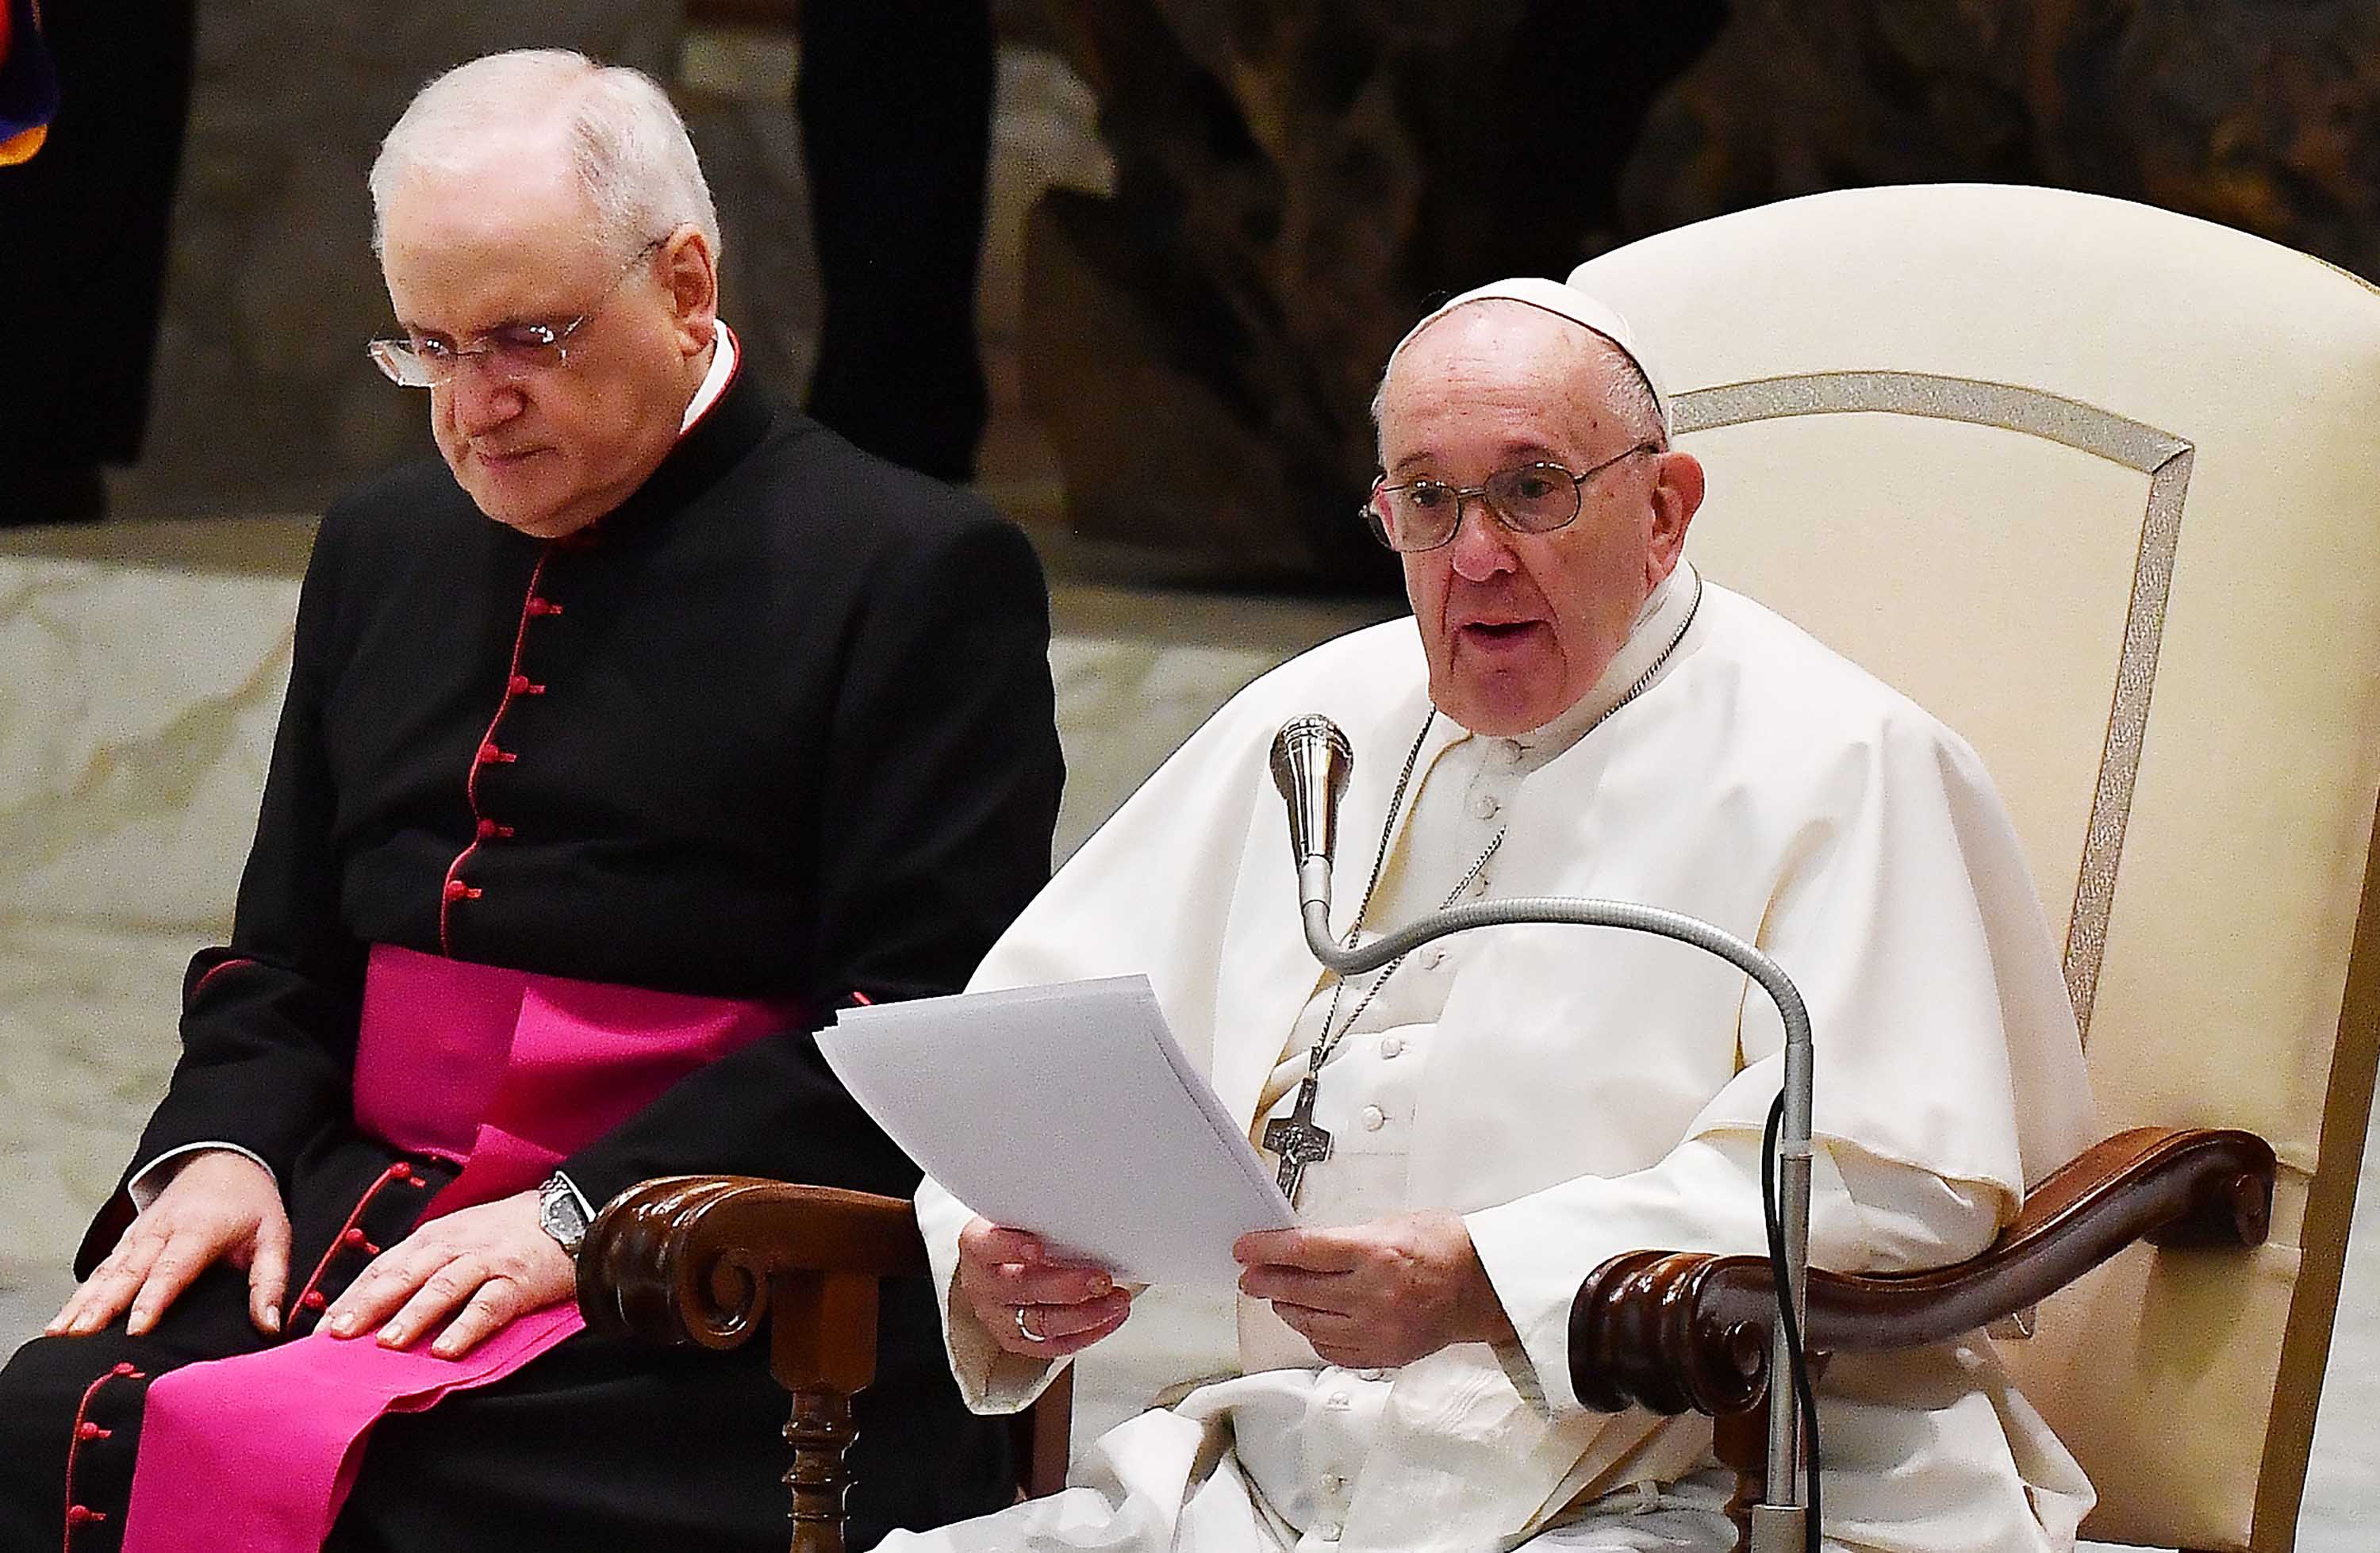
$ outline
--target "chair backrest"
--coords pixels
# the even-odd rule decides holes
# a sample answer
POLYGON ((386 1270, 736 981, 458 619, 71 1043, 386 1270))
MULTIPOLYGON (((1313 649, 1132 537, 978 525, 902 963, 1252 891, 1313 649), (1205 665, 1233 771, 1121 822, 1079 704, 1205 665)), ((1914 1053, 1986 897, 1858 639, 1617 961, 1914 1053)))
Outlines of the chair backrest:
POLYGON ((1601 256, 1578 279, 1626 314, 1665 375, 1682 441, 1710 469, 1710 493, 1687 551, 1708 576, 1768 603, 1944 718, 1978 746, 2015 816, 2064 959, 2105 1124, 2240 1125, 2273 1142, 2282 1165, 2272 1241, 2252 1256, 2135 1249, 2043 1308, 2036 1337, 2003 1347, 2025 1390, 2082 1459, 2102 1494, 2086 1535, 2172 1547, 2283 1549, 2291 1546, 2380 1045, 2380 895, 2372 861, 2380 741, 2380 291, 2316 261, 2238 232, 2124 201, 2024 187, 1930 186, 1827 193, 1698 224, 1601 256))

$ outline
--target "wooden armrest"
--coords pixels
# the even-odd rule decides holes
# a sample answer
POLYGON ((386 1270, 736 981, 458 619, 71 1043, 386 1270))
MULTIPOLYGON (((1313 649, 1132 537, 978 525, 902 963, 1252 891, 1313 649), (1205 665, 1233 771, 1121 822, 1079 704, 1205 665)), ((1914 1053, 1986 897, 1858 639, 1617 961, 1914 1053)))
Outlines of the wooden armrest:
MULTIPOLYGON (((1942 1341, 2034 1304, 2142 1238, 2166 1247, 2253 1247, 2267 1232, 2276 1157, 2261 1137, 2240 1131, 2138 1128, 2110 1137, 2061 1168, 2030 1195, 2020 1216, 1983 1255, 1962 1264, 1905 1274, 1851 1276, 1812 1269, 1805 1346, 1816 1353, 1900 1349, 1942 1341)), ((1717 1417, 1750 1409, 1763 1396, 1774 1296, 1766 1257, 1639 1251, 1610 1259, 1587 1277, 1574 1301, 1570 1320, 1570 1361, 1575 1391, 1588 1408, 1612 1413, 1638 1404, 1666 1415, 1695 1411, 1717 1417)))
POLYGON ((607 1337, 633 1337, 665 1345, 693 1342, 714 1349, 735 1348, 753 1335, 767 1313, 771 1278, 790 1273, 923 1276, 929 1268, 910 1202, 869 1194, 735 1176, 679 1176, 646 1181, 622 1193, 604 1207, 587 1234, 577 1260, 578 1301, 589 1331, 607 1337))
MULTIPOLYGON (((578 1256, 577 1298, 589 1330, 606 1337, 732 1350, 771 1326, 771 1371, 793 1396, 793 1420, 785 1432, 795 1451, 792 1486, 796 1548, 805 1553, 840 1553, 847 1472, 843 1456, 855 1436, 849 1401, 873 1378, 880 1278, 929 1275, 929 1267, 909 1200, 757 1178, 712 1175, 657 1178, 632 1186, 607 1205, 589 1230, 578 1256)), ((1035 1496, 1062 1489, 1068 1462, 1071 1371, 1011 1426, 1023 1487, 1035 1496)))

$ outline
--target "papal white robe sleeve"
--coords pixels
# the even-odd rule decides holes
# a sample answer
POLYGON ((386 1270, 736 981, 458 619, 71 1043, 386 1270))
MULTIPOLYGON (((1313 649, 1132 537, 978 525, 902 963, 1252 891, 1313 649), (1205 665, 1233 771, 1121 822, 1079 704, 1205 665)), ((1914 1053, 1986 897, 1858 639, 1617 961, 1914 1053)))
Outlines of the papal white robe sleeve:
MULTIPOLYGON (((2013 834, 1972 750, 1930 716, 1764 609, 1680 570, 1583 710, 1540 737, 1486 741, 1439 720, 1425 746, 1367 928, 1392 926, 1435 905, 1500 828, 1504 837, 1467 896, 1597 895, 1651 903, 1710 919, 1773 953, 1809 1001, 1817 1052, 1813 1254, 1818 1265, 1856 1271, 1940 1264, 1980 1249, 2038 1179, 2093 1138, 2088 1086, 2054 950, 2013 834), (1620 703, 1691 607, 1691 624, 1639 696, 1620 703)), ((1434 1206, 1462 1213, 1521 1342, 1504 1351, 1462 1344, 1390 1373, 1329 1370, 1269 1316, 1241 1318, 1242 1375, 1191 1391, 1172 1415, 1232 1450, 1180 1453, 1195 1480, 1172 1483, 1132 1452, 1173 1426, 1126 1426, 1084 1462, 1125 1522, 1177 1536, 1229 1482, 1281 1542, 1370 1548, 1505 1547, 1587 1515, 1613 1490, 1679 1480, 1710 1462, 1708 1421, 1585 1413, 1569 1386, 1564 1322, 1579 1281, 1609 1256, 1644 1247, 1751 1253, 1761 1246, 1756 1145, 1780 1073, 1780 1024, 1742 974, 1682 944, 1604 929, 1518 927, 1467 935, 1401 972, 1368 1003, 1324 1075, 1325 1124, 1354 1144, 1310 1173, 1300 1216, 1341 1221, 1434 1206)), ((1253 685, 1197 734, 1065 868, 984 963, 979 988, 1144 971, 1182 1042, 1233 1111, 1259 1122, 1319 1025, 1332 989, 1304 949, 1281 814, 1264 766, 1272 732, 1291 715, 1322 710, 1348 732, 1357 761, 1343 809, 1337 927, 1352 920, 1399 770, 1429 712, 1415 627, 1399 621, 1324 646, 1253 685)), ((1822 1398, 1829 1535, 1873 1549, 2064 1548, 2091 1498, 2086 1483, 1976 1338, 1932 1351, 1830 1366, 1822 1398)), ((1049 1367, 1002 1353, 960 1304, 946 1300, 952 1361, 974 1406, 1017 1408, 1046 1384, 1049 1367)), ((936 1276, 952 1291, 957 1232, 971 1215, 928 1181, 918 1202, 936 1276)), ((1032 1506, 1000 1538, 935 1545, 1037 1547, 1032 1506)))

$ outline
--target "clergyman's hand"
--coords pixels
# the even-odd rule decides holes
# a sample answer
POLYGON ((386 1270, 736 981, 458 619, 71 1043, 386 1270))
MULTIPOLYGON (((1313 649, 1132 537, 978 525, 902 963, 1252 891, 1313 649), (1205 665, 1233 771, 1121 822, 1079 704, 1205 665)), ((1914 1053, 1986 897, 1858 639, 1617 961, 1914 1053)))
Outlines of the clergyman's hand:
POLYGON ((1343 1228, 1304 1228, 1250 1232, 1235 1243, 1233 1253, 1245 1268, 1238 1285, 1246 1295, 1269 1301, 1283 1321, 1305 1337, 1325 1362, 1347 1367, 1389 1367, 1408 1364, 1457 1342, 1512 1341, 1515 1334, 1459 1215, 1429 1209, 1343 1228))
POLYGON ((95 1334, 129 1309, 127 1330, 132 1336, 145 1335, 192 1280, 214 1262, 225 1259, 249 1272, 250 1320, 262 1334, 278 1334, 287 1279, 291 1232, 288 1216, 270 1171, 237 1151, 215 1149, 193 1154, 181 1163, 166 1185, 126 1230, 113 1251, 76 1290, 44 1329, 48 1336, 95 1334))
POLYGON ((434 1357, 455 1360, 514 1319, 574 1296, 577 1274, 574 1260, 539 1224, 537 1192, 528 1191, 433 1219, 377 1256, 323 1314, 322 1328, 335 1337, 349 1338, 378 1329, 382 1347, 405 1348, 451 1313, 457 1312, 430 1346, 434 1357))
POLYGON ((978 1216, 961 1231, 957 1286, 978 1320, 1004 1352, 1046 1361, 1077 1353, 1118 1329, 1129 1315, 1133 1294, 1115 1287, 1110 1275, 1099 1268, 1052 1259, 1038 1238, 1023 1231, 999 1228, 978 1216))

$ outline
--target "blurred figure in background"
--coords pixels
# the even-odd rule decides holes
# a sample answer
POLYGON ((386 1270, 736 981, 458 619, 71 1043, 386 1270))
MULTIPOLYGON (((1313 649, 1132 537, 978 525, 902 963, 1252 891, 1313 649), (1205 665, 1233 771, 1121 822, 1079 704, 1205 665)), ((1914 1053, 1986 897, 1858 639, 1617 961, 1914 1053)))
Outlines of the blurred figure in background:
MULTIPOLYGON (((95 521, 105 513, 103 466, 131 464, 140 454, 164 277, 167 237, 191 84, 194 34, 192 0, 132 0, 102 7, 87 0, 46 0, 39 13, 40 41, 55 64, 59 106, 39 155, 0 172, 0 525, 95 521)), ((26 0, 8 0, 14 34, 32 12, 26 0)))
POLYGON ((947 481, 972 479, 976 447, 987 419, 987 392, 977 346, 975 308, 996 72, 990 0, 808 0, 801 9, 801 62, 795 99, 805 147, 826 312, 808 408, 812 416, 869 452, 947 481))

